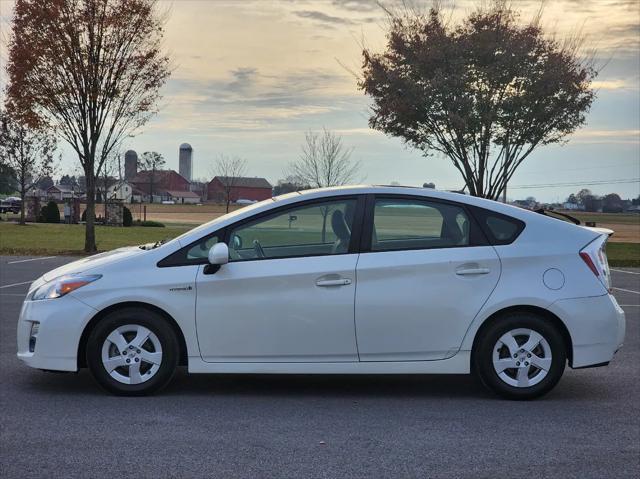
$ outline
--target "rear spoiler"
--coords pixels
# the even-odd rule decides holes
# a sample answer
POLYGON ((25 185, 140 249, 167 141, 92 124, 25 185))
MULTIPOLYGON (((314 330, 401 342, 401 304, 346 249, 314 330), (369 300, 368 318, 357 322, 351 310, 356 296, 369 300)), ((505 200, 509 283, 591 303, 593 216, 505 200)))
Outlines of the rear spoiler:
POLYGON ((570 215, 553 210, 543 209, 545 208, 541 208, 534 210, 535 212, 543 215, 552 217, 552 215, 557 215, 565 218, 572 222, 572 223, 576 225, 580 225, 582 223, 578 219, 570 215))
MULTIPOLYGON (((581 226, 581 221, 573 216, 553 210, 543 209, 545 208, 541 208, 533 211, 546 216, 553 217, 552 215, 556 215, 567 219, 576 225, 581 226)), ((596 227, 596 222, 586 222, 586 224, 582 227, 596 232, 601 234, 605 234, 610 237, 614 234, 613 230, 606 228, 596 227)))

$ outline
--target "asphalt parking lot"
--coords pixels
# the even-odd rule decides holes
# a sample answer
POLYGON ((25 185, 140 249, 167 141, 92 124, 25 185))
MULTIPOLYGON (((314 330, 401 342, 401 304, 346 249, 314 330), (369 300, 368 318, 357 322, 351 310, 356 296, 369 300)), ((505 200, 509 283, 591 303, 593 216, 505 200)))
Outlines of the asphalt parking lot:
POLYGON ((48 258, 0 257, 0 477, 135 478, 175 477, 186 478, 215 477, 278 478, 409 477, 560 477, 567 478, 640 477, 640 269, 614 270, 615 295, 627 314, 627 343, 608 368, 567 370, 558 387, 543 399, 530 402, 508 402, 489 395, 469 376, 242 376, 188 375, 180 370, 172 384, 160 395, 147 398, 121 398, 108 396, 99 389, 85 370, 77 374, 53 374, 33 370, 19 363, 15 355, 15 332, 20 306, 31 280, 73 258, 61 257, 48 258))

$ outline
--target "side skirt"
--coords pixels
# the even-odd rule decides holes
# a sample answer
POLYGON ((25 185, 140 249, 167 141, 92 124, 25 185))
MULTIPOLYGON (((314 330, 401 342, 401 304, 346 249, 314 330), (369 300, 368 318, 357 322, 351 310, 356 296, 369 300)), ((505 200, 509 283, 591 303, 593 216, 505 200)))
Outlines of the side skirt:
POLYGON ((317 362, 275 363, 236 362, 232 363, 212 362, 205 362, 199 357, 188 357, 188 369, 189 373, 268 374, 468 374, 470 370, 470 351, 459 351, 456 355, 448 359, 427 361, 387 362, 317 362))

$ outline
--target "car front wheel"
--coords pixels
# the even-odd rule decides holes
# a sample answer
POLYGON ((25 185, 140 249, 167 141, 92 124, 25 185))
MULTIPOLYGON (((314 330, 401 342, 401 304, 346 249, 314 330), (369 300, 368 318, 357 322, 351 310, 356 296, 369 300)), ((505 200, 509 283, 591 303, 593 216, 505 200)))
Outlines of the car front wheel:
POLYGON ((97 382, 107 391, 119 395, 140 396, 158 391, 169 383, 177 366, 179 354, 179 347, 174 331, 164 318, 154 312, 140 308, 128 308, 110 313, 100 320, 89 336, 86 352, 87 364, 97 382))
POLYGON ((555 326, 547 319, 531 313, 513 313, 496 321, 481 333, 474 352, 474 366, 483 384, 495 393, 510 399, 532 399, 546 394, 557 384, 563 373, 566 362, 566 351, 562 335, 555 326))

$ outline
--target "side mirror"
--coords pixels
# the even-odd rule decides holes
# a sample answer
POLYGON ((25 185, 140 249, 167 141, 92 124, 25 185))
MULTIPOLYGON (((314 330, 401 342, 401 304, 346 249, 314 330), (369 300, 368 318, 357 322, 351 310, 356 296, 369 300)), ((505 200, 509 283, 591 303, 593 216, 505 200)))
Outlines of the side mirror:
POLYGON ((221 242, 216 244, 208 251, 208 260, 210 265, 220 266, 229 262, 229 251, 228 247, 225 243, 221 242))

